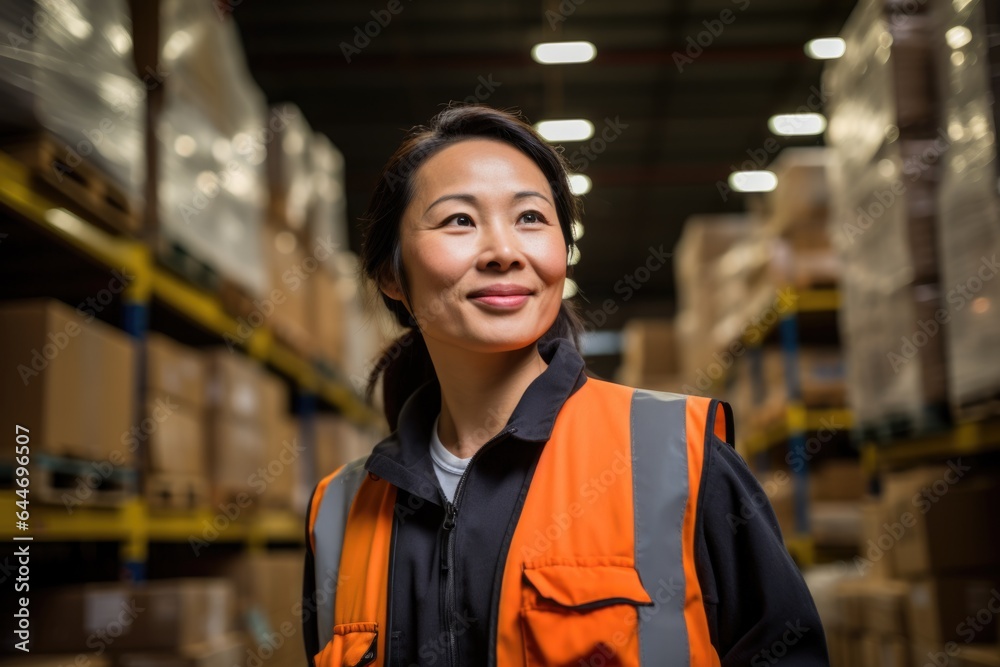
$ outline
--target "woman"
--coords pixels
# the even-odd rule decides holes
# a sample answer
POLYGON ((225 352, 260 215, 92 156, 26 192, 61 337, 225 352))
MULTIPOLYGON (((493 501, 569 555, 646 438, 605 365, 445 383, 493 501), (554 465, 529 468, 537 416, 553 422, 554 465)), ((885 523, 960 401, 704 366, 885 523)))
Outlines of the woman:
POLYGON ((479 105, 444 109, 429 125, 411 132, 382 173, 366 216, 362 268, 378 285, 385 304, 409 331, 387 350, 369 380, 369 395, 381 374, 386 416, 393 432, 367 457, 344 466, 317 484, 310 505, 303 616, 307 653, 316 665, 570 666, 711 665, 827 665, 824 633, 803 580, 784 548, 773 512, 749 502, 761 489, 732 445, 732 416, 728 404, 707 399, 639 390, 588 377, 577 346, 582 324, 562 297, 578 204, 568 187, 564 159, 518 117, 479 105))

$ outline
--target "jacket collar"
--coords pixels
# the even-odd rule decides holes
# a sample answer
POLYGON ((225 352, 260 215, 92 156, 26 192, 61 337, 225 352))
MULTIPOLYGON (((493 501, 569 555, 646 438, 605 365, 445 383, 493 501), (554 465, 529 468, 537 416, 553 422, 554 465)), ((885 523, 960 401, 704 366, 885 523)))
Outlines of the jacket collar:
MULTIPOLYGON (((406 400, 401 409, 397 429, 375 446, 365 465, 366 470, 383 478, 396 486, 433 502, 440 502, 436 490, 436 483, 429 452, 431 429, 441 407, 440 385, 435 378, 422 385, 406 400)), ((529 442, 546 442, 550 437, 558 414, 566 400, 586 382, 585 362, 570 340, 563 338, 553 338, 538 344, 538 351, 548 366, 525 390, 504 428, 514 430, 511 439, 529 442)))

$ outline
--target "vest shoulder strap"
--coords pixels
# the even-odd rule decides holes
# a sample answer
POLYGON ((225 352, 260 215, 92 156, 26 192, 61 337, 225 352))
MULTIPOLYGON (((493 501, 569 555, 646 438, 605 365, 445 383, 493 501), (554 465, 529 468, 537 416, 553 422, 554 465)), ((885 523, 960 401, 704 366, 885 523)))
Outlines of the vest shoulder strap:
POLYGON ((641 614, 639 627, 641 664, 659 664, 665 656, 671 656, 670 665, 718 665, 719 658, 712 644, 696 567, 696 530, 705 454, 712 434, 732 445, 734 441, 733 415, 729 404, 714 399, 664 392, 637 389, 633 395, 630 418, 632 445, 636 567, 647 589, 673 613, 641 614))
POLYGON ((333 601, 336 593, 346 526, 350 509, 359 489, 367 474, 364 465, 367 457, 361 457, 342 466, 319 482, 314 493, 309 515, 309 535, 314 557, 319 647, 323 647, 331 640, 334 623, 334 608, 333 601), (316 526, 322 526, 318 532, 316 526))

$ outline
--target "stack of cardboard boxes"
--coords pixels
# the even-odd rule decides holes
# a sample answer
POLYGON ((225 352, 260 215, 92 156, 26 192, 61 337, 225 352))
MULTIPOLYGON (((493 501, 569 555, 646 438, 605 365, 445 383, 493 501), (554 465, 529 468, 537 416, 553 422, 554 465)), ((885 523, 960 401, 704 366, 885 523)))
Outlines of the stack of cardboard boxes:
POLYGON ((239 354, 220 347, 207 355, 210 375, 208 425, 210 447, 208 454, 213 506, 220 503, 236 501, 240 507, 248 506, 245 497, 253 497, 252 483, 265 460, 266 432, 261 370, 257 363, 239 354))
POLYGON ((831 91, 827 107, 829 122, 826 141, 834 149, 830 166, 831 208, 830 231, 845 264, 840 325, 848 361, 850 403, 861 426, 877 428, 891 420, 915 431, 931 427, 941 420, 946 400, 945 346, 933 319, 943 304, 937 249, 937 184, 941 153, 935 143, 940 139, 939 102, 934 73, 934 45, 941 36, 928 13, 929 3, 905 3, 892 0, 861 0, 841 32, 848 45, 844 57, 830 62, 824 72, 824 87, 831 91))
POLYGON ((1000 500, 1000 470, 972 460, 953 459, 947 463, 888 473, 884 479, 884 492, 880 499, 868 499, 863 506, 863 534, 851 573, 859 576, 846 579, 837 587, 835 595, 840 614, 825 620, 834 665, 892 666, 935 664, 964 664, 987 665, 1000 663, 997 622, 1000 611, 1000 545, 989 532, 971 528, 988 524, 990 513, 1000 500))
POLYGON ((146 496, 153 507, 193 508, 206 505, 208 498, 208 469, 205 414, 207 377, 205 363, 199 351, 182 345, 162 334, 150 333, 146 340, 146 411, 142 429, 148 443, 145 484, 146 496))
POLYGON ((942 153, 939 203, 941 268, 945 297, 942 310, 924 326, 947 328, 948 387, 951 405, 959 417, 979 417, 980 407, 996 414, 996 400, 1000 395, 1000 357, 994 351, 1000 325, 1000 262, 1000 199, 998 193, 997 139, 999 110, 995 100, 1000 83, 1000 9, 994 1, 974 0, 968 2, 936 3, 939 39, 936 48, 943 102, 942 125, 948 133, 938 141, 937 150, 942 153))
POLYGON ((31 443, 31 498, 73 507, 83 504, 120 502, 135 492, 135 455, 139 444, 134 429, 139 426, 135 412, 135 343, 121 331, 94 318, 94 313, 82 307, 76 309, 56 300, 27 300, 0 304, 0 363, 4 367, 0 377, 0 413, 9 425, 22 425, 31 443))
POLYGON ((75 664, 78 657, 107 657, 113 664, 125 667, 227 667, 242 663, 245 657, 244 638, 237 625, 235 591, 231 582, 221 578, 182 578, 153 581, 138 584, 116 583, 94 583, 47 590, 37 596, 32 651, 41 654, 68 654, 63 664, 75 664))
POLYGON ((315 612, 309 608, 309 600, 303 604, 302 586, 305 552, 299 549, 242 554, 224 566, 225 575, 233 584, 237 592, 237 609, 240 627, 245 631, 247 651, 238 664, 249 666, 262 665, 269 667, 300 667, 307 664, 302 633, 303 617, 310 619, 315 612))
POLYGON ((651 318, 634 318, 627 321, 622 330, 622 360, 615 377, 616 382, 629 386, 668 392, 682 392, 679 371, 679 358, 673 322, 669 319, 651 318))
POLYGON ((751 233, 753 226, 751 217, 745 215, 693 216, 687 220, 677 246, 675 269, 678 292, 678 313, 675 321, 676 335, 680 351, 681 380, 705 391, 725 374, 724 359, 728 353, 725 344, 719 346, 713 336, 717 324, 725 314, 720 308, 716 296, 719 288, 713 268, 723 255, 751 233))

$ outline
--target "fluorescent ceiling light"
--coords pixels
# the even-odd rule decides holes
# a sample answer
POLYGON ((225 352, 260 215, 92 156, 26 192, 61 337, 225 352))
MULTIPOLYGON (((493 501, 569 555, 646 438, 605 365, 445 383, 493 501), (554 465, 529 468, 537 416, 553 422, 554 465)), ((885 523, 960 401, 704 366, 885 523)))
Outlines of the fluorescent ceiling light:
POLYGON ((584 63, 593 60, 596 55, 596 47, 591 42, 583 41, 575 41, 573 42, 557 42, 541 43, 534 46, 531 51, 532 58, 537 62, 543 64, 555 64, 584 63))
POLYGON ((567 141, 582 141, 591 138, 594 133, 594 126, 590 121, 583 119, 569 119, 565 120, 559 120, 541 121, 535 125, 535 129, 547 140, 552 142, 567 141))
POLYGON ((959 49, 970 43, 972 39, 972 34, 969 28, 962 26, 955 26, 948 30, 945 35, 946 41, 951 48, 955 50, 959 49))
POLYGON ((800 114, 781 114, 773 116, 769 119, 768 127, 774 134, 784 136, 806 136, 822 134, 826 128, 827 124, 826 118, 821 114, 817 113, 804 113, 800 114))
POLYGON ((830 59, 834 59, 842 57, 846 51, 846 43, 842 38, 836 37, 830 38, 820 38, 809 41, 805 46, 805 52, 809 57, 820 60, 830 59))
POLYGON ((728 180, 731 188, 735 191, 740 192, 769 192, 775 190, 777 183, 777 177, 773 172, 764 170, 762 171, 745 171, 735 172, 731 174, 728 180))
POLYGON ((573 195, 583 195, 590 191, 592 186, 592 182, 590 178, 583 174, 570 174, 568 178, 571 191, 573 195))
POLYGON ((576 244, 569 247, 568 258, 567 264, 571 266, 579 263, 581 256, 581 252, 576 244))
POLYGON ((570 278, 566 278, 564 284, 564 288, 562 298, 565 299, 569 299, 576 295, 578 291, 578 285, 574 280, 570 278))

